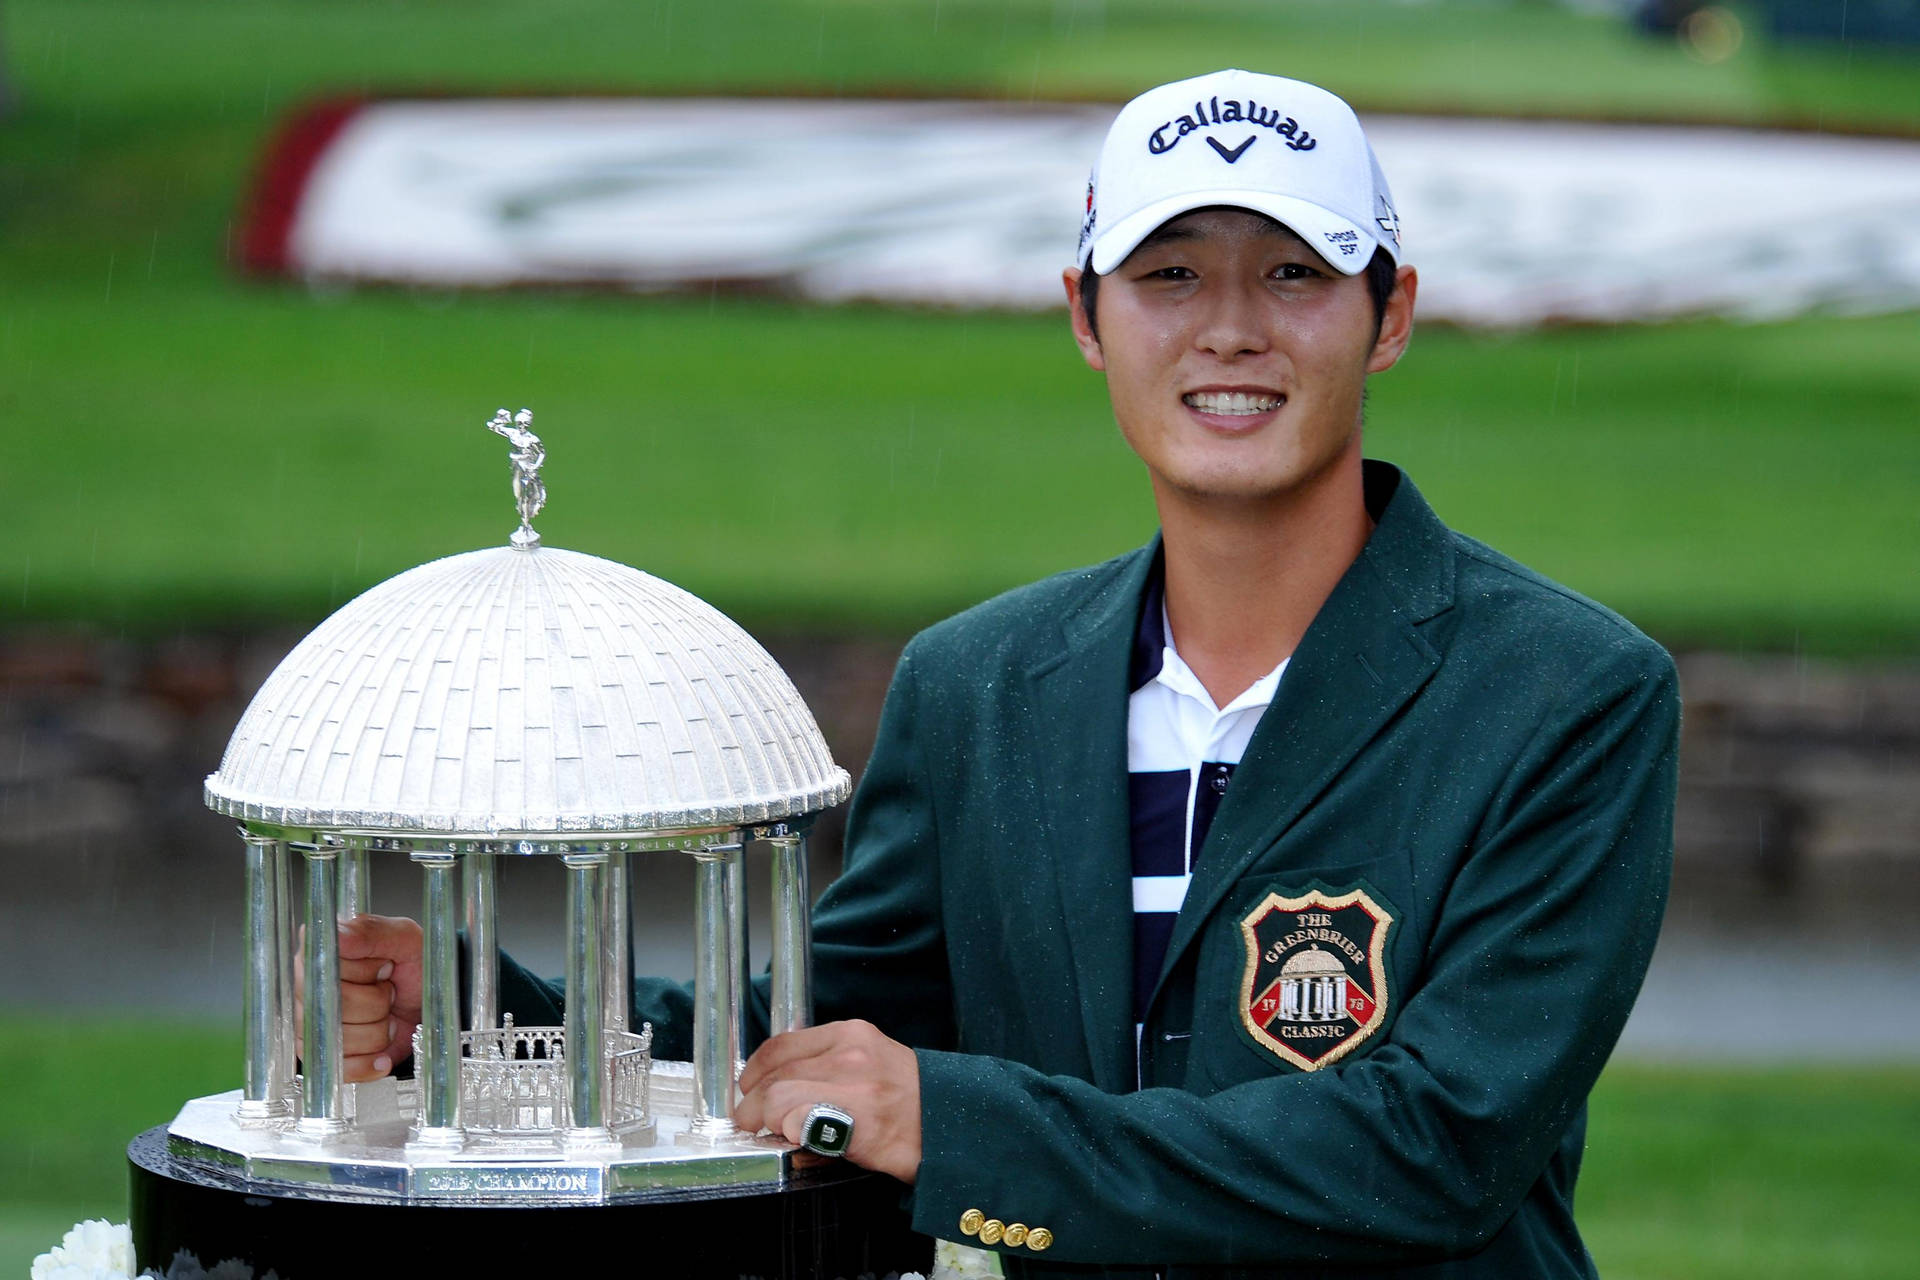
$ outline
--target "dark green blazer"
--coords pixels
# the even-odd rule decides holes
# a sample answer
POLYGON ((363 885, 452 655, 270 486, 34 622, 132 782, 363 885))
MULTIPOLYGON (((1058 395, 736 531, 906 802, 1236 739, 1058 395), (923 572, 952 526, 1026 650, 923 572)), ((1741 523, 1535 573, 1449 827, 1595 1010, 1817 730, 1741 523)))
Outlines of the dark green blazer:
MULTIPOLYGON (((849 820, 846 869, 815 908, 816 1018, 865 1017, 919 1050, 925 1155, 910 1200, 917 1230, 963 1241, 965 1215, 1028 1227, 1021 1246, 997 1245, 1013 1275, 1107 1266, 1108 1274, 1555 1277, 1594 1274, 1571 1218, 1588 1093, 1619 1035, 1653 949, 1668 884, 1679 706, 1669 656, 1619 617, 1446 528, 1397 469, 1369 463, 1366 493, 1378 526, 1300 643, 1225 795, 1199 857, 1135 1059, 1126 737, 1130 646, 1154 548, 1021 588, 929 629, 903 653, 849 820), (1358 901, 1381 923, 1357 932, 1371 1027, 1339 1055, 1292 1062, 1248 1012, 1249 991, 1276 978, 1253 924, 1274 903, 1358 901)), ((648 987, 646 1017, 684 1017, 684 994, 648 987)))

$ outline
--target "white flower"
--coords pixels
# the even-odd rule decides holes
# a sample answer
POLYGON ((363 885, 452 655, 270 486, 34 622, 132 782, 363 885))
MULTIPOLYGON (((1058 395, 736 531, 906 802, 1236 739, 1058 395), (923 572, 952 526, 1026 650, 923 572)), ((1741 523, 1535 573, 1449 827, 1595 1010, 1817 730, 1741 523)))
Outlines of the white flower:
POLYGON ((1000 1280, 1003 1274, 999 1256, 994 1253, 942 1239, 936 1239, 932 1274, 933 1280, 1000 1280))
POLYGON ((74 1265, 52 1261, 51 1254, 43 1254, 36 1259, 30 1274, 32 1280, 126 1280, 125 1273, 110 1271, 99 1267, 74 1265))
POLYGON ((90 1219, 77 1224, 67 1232, 61 1244, 34 1259, 30 1272, 30 1280, 128 1280, 135 1265, 129 1225, 113 1225, 102 1219, 90 1219))

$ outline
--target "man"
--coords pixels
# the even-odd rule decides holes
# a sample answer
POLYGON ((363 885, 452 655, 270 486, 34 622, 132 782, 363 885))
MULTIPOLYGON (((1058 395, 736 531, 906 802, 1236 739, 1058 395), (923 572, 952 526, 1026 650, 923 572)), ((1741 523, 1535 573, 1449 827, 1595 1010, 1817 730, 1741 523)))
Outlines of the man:
MULTIPOLYGON (((1087 364, 1106 375, 1118 427, 1147 468, 1162 532, 1148 548, 1009 593, 922 633, 903 654, 849 822, 847 866, 814 915, 817 1026, 766 1041, 745 1065, 738 1122, 799 1140, 810 1108, 828 1102, 853 1118, 849 1159, 909 1182, 915 1228, 995 1249, 1012 1270, 1106 1263, 1110 1274, 1496 1276, 1593 1275, 1570 1214, 1588 1094, 1621 1028, 1653 947, 1667 884, 1678 706, 1670 660, 1620 618, 1445 528, 1399 471, 1361 459, 1364 384, 1406 350, 1417 290, 1387 186, 1353 113, 1335 96, 1299 82, 1227 70, 1149 91, 1120 112, 1094 171, 1077 267, 1064 273, 1074 337, 1087 364)), ((363 1072, 391 1064, 389 986, 352 999, 363 1072)), ((389 926, 368 922, 343 936, 348 977, 389 974, 389 926)), ((686 993, 643 983, 637 1002, 662 1028, 661 1054, 685 1039, 686 993)), ((509 966, 504 1002, 551 1018, 553 990, 509 966)))

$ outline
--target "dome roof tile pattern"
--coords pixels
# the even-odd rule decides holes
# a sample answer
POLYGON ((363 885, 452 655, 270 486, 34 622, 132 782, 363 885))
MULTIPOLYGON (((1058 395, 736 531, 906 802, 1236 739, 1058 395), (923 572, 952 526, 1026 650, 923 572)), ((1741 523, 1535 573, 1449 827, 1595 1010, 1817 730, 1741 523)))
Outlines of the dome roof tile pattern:
POLYGON ((818 811, 847 797, 850 778, 833 762, 815 721, 782 669, 743 629, 699 598, 665 581, 615 562, 564 550, 501 547, 452 556, 406 571, 358 596, 314 629, 268 677, 234 731, 219 769, 205 784, 208 806, 228 816, 286 827, 499 835, 662 831, 774 821, 818 811))

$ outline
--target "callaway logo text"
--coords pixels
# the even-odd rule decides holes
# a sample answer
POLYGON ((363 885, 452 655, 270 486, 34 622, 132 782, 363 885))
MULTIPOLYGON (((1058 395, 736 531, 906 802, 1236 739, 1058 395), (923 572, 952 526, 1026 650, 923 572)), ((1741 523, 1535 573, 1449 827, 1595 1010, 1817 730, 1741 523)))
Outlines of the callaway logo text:
MULTIPOLYGON (((1148 137, 1148 149, 1153 154, 1163 154, 1174 148, 1186 135, 1206 126, 1244 121, 1263 128, 1268 128, 1285 140, 1290 149, 1303 152, 1314 149, 1318 141, 1293 118, 1282 115, 1278 109, 1262 107, 1251 98, 1244 104, 1231 98, 1222 103, 1216 96, 1205 103, 1196 102, 1194 112, 1163 124, 1148 137)), ((1231 149, 1216 145, 1215 149, 1232 164, 1254 139, 1250 136, 1247 141, 1231 149)))

